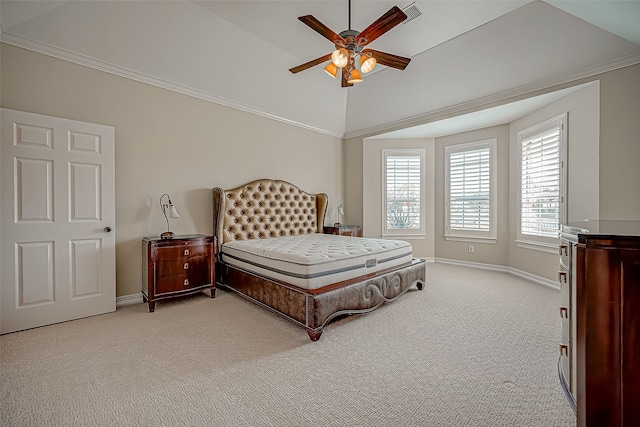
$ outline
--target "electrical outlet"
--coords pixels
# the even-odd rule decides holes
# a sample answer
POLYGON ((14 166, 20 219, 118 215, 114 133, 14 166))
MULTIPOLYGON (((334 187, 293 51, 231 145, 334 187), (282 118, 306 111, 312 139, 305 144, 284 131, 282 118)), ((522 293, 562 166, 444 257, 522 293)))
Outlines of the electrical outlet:
POLYGON ((470 253, 474 253, 474 249, 475 249, 473 245, 469 245, 468 248, 468 252, 470 253))

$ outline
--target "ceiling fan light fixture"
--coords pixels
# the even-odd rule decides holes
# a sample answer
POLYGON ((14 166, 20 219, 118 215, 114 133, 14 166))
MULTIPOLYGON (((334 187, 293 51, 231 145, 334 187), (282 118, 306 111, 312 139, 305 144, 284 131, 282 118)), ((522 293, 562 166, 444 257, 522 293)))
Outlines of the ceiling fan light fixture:
POLYGON ((331 55, 331 59, 332 61, 337 67, 342 68, 347 65, 347 64, 349 60, 349 52, 344 48, 339 48, 334 51, 331 55))
POLYGON ((361 70, 363 73, 367 73, 373 70, 377 62, 375 58, 368 56, 361 56, 360 62, 361 70))
POLYGON ((356 69, 353 69, 350 74, 350 76, 346 82, 352 84, 362 82, 362 78, 360 73, 361 72, 356 69))
POLYGON ((338 68, 333 62, 329 62, 327 66, 325 68, 324 66, 324 71, 332 77, 335 78, 337 78, 337 72, 338 68))
POLYGON ((291 73, 295 74, 299 72, 331 60, 331 64, 325 66, 324 71, 335 78, 340 71, 341 77, 341 86, 345 88, 362 81, 362 73, 372 72, 377 63, 403 71, 412 59, 373 50, 365 47, 376 39, 407 19, 407 14, 395 5, 363 30, 359 31, 351 29, 351 1, 349 0, 349 29, 336 33, 325 25, 312 15, 299 16, 298 20, 331 42, 335 50, 313 60, 289 69, 291 73), (343 69, 338 71, 337 68, 343 69))

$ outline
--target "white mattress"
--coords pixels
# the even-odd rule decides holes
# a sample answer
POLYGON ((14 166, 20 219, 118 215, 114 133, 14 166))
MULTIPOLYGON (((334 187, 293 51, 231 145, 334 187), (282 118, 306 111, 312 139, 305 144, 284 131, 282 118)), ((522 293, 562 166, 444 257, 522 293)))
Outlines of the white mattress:
POLYGON ((264 239, 242 240, 227 242, 222 245, 222 259, 225 263, 306 289, 314 289, 334 283, 411 262, 412 258, 412 246, 405 241, 354 237, 317 233, 312 234, 264 239))

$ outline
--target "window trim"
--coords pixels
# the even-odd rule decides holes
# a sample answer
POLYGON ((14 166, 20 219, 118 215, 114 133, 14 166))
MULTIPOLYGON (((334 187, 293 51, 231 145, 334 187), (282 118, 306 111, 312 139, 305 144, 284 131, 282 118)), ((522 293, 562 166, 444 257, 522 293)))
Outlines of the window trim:
POLYGON ((382 191, 381 222, 381 237, 393 237, 409 238, 422 238, 426 236, 426 216, 425 173, 425 167, 426 149, 417 149, 413 148, 409 149, 391 149, 383 148, 381 155, 381 177, 382 183, 381 187, 382 191), (387 229, 387 181, 386 177, 387 167, 387 157, 396 155, 409 156, 420 156, 420 227, 417 229, 387 229))
POLYGON ((526 249, 536 250, 548 253, 553 246, 557 247, 557 237, 537 236, 522 233, 522 140, 532 135, 538 134, 553 127, 555 122, 560 127, 559 138, 560 175, 559 180, 560 205, 559 214, 559 225, 566 221, 567 212, 567 157, 568 135, 568 112, 566 112, 541 122, 517 132, 517 160, 516 164, 517 174, 517 235, 516 242, 518 247, 526 249))
POLYGON ((481 243, 496 243, 497 239, 497 137, 483 140, 459 144, 445 146, 445 183, 444 206, 445 211, 444 232, 444 236, 446 240, 457 241, 465 241, 481 243), (461 230, 452 230, 450 222, 450 157, 452 153, 479 150, 489 148, 489 231, 461 230))

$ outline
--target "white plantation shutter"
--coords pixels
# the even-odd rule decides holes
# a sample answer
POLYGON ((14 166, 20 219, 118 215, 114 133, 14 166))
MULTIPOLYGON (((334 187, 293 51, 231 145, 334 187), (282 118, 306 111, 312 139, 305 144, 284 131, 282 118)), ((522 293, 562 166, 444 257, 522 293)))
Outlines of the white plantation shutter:
POLYGON ((520 134, 520 146, 521 150, 520 165, 520 234, 530 236, 556 238, 560 225, 563 220, 563 184, 564 116, 557 118, 541 124, 520 134))
POLYGON ((383 234, 413 234, 423 230, 423 166, 424 150, 383 150, 384 166, 384 227, 383 234))
POLYGON ((490 151, 488 147, 481 149, 454 153, 450 154, 449 184, 450 188, 449 198, 450 228, 454 230, 480 230, 489 231, 490 201, 490 151))
POLYGON ((497 234, 495 223, 496 209, 495 155, 497 139, 445 146, 446 177, 445 200, 446 207, 445 232, 445 238, 463 237, 495 239, 497 234))

